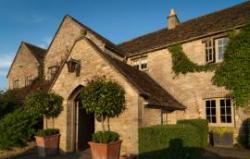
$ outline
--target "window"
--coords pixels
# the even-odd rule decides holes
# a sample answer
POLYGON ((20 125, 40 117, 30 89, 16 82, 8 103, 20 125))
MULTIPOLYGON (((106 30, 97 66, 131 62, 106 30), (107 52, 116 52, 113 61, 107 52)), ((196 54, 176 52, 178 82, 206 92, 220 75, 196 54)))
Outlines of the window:
POLYGON ((210 124, 211 123, 216 123, 216 101, 214 100, 207 100, 206 103, 206 117, 210 124))
POLYGON ((216 61, 220 62, 221 61, 224 59, 224 54, 226 50, 226 47, 229 41, 229 38, 219 38, 221 39, 217 39, 215 40, 216 46, 216 51, 217 55, 216 57, 216 61))
POLYGON ((18 80, 14 80, 13 84, 13 88, 19 88, 19 80, 17 79, 18 80))
POLYGON ((209 40, 205 42, 205 46, 206 58, 206 63, 208 63, 215 62, 214 53, 213 40, 209 40))
POLYGON ((148 62, 147 57, 142 57, 144 58, 140 58, 132 60, 133 62, 132 66, 133 64, 133 68, 134 67, 139 70, 140 70, 144 71, 148 69, 148 62))
POLYGON ((232 104, 232 100, 229 98, 218 98, 216 99, 209 99, 205 101, 206 113, 206 117, 210 124, 211 123, 220 123, 225 124, 230 123, 228 124, 232 123, 232 108, 233 110, 232 104))
POLYGON ((32 76, 26 76, 25 79, 25 86, 28 86, 32 84, 33 78, 32 76))
POLYGON ((162 125, 171 124, 176 124, 176 112, 175 111, 171 112, 163 110, 162 109, 161 116, 161 123, 162 125))
POLYGON ((221 122, 224 123, 231 123, 232 121, 232 112, 231 108, 232 110, 231 104, 231 100, 229 99, 221 99, 220 102, 220 106, 221 118, 221 122))
POLYGON ((51 66, 53 67, 49 67, 48 70, 48 80, 52 80, 56 73, 58 69, 58 66, 51 66))
POLYGON ((206 59, 206 63, 221 62, 224 58, 224 54, 226 50, 226 47, 229 41, 229 38, 225 37, 221 38, 213 39, 210 39, 205 41, 205 47, 206 59))

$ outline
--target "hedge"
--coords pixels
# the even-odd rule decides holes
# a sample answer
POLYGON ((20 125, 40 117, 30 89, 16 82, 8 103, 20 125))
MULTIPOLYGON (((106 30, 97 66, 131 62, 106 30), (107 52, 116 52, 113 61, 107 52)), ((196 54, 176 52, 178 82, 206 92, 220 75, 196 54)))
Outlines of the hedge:
POLYGON ((179 120, 177 123, 189 124, 194 126, 198 128, 200 133, 199 132, 199 136, 201 137, 201 143, 202 141, 201 145, 202 147, 206 147, 208 144, 208 121, 203 119, 194 119, 190 120, 179 120))
POLYGON ((193 159, 200 158, 202 148, 207 145, 208 133, 208 123, 206 120, 202 120, 198 119, 199 120, 186 120, 178 121, 178 124, 174 125, 161 125, 142 128, 139 129, 139 147, 140 159, 180 159, 193 159))
POLYGON ((31 140, 36 131, 37 127, 39 123, 39 119, 35 116, 30 113, 26 112, 21 109, 18 109, 13 112, 6 115, 0 122, 0 149, 5 149, 18 146, 24 146, 27 142, 31 140))

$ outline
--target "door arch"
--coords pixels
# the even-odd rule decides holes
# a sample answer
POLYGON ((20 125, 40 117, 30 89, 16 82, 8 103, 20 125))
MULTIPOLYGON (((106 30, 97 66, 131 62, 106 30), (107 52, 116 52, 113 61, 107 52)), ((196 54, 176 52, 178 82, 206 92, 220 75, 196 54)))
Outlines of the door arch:
POLYGON ((71 112, 71 125, 70 123, 71 130, 69 136, 71 136, 71 141, 73 148, 74 151, 78 151, 87 149, 89 147, 88 145, 88 141, 92 140, 91 139, 92 134, 94 133, 95 125, 95 121, 94 114, 87 114, 85 109, 84 109, 82 105, 83 103, 81 102, 80 95, 81 92, 84 88, 85 87, 81 85, 74 89, 74 90, 69 97, 69 105, 71 112))

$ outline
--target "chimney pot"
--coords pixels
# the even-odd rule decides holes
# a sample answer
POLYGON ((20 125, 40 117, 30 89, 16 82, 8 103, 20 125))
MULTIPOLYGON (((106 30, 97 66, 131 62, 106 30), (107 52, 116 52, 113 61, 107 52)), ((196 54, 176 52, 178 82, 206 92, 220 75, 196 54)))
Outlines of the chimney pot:
POLYGON ((172 8, 170 11, 170 13, 168 17, 168 27, 169 31, 170 29, 174 29, 177 25, 179 25, 180 22, 176 14, 174 9, 172 8))

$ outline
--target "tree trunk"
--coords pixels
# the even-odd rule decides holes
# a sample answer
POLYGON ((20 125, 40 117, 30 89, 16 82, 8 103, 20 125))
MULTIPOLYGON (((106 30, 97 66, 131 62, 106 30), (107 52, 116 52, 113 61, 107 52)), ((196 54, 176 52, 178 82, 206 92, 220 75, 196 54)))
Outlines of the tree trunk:
POLYGON ((102 125, 102 129, 104 133, 105 132, 104 119, 104 115, 101 116, 102 120, 101 118, 102 125))

